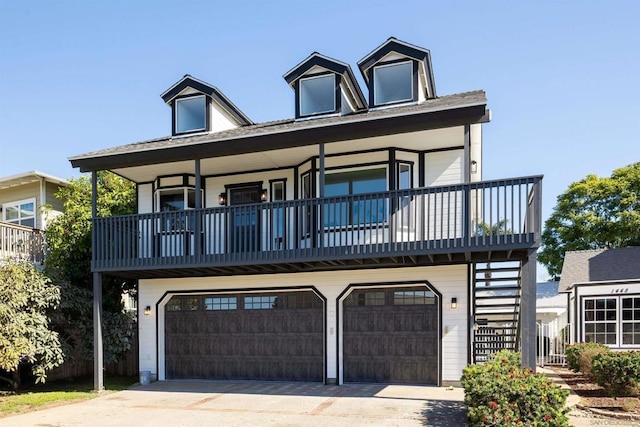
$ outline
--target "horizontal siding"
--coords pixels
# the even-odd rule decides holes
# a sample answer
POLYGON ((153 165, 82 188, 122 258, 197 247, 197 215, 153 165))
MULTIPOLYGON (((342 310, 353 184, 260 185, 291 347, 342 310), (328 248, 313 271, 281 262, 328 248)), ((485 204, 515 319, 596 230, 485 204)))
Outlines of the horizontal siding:
POLYGON ((199 293, 206 291, 244 289, 260 289, 314 286, 328 301, 327 344, 328 365, 327 378, 335 378, 337 373, 337 352, 336 339, 340 329, 337 324, 336 301, 338 297, 351 283, 374 283, 414 281, 429 281, 442 295, 442 350, 443 358, 442 377, 443 381, 458 381, 467 359, 467 319, 468 313, 466 265, 423 267, 352 271, 339 271, 290 274, 194 278, 141 280, 139 286, 140 370, 147 370, 164 380, 164 305, 170 297, 167 292, 185 290, 199 293), (450 310, 450 303, 452 296, 458 299, 458 310, 450 310), (148 305, 152 307, 152 315, 144 316, 144 308, 148 305), (156 319, 159 326, 158 347, 156 349, 156 319), (160 373, 155 367, 159 361, 160 373))
POLYGON ((425 157, 425 184, 427 187, 432 186, 458 184, 463 182, 462 166, 463 162, 463 150, 454 150, 452 151, 447 151, 427 153, 425 157))
POLYGON ((153 212, 153 203, 152 184, 141 184, 137 186, 138 192, 137 199, 138 207, 138 213, 149 213, 153 212))

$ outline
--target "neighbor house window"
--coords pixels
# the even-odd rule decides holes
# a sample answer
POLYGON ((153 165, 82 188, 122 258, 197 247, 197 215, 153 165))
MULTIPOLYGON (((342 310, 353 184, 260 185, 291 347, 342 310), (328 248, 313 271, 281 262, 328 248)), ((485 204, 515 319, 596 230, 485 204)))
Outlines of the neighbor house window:
POLYGON ((35 227, 35 198, 24 200, 3 204, 2 208, 3 217, 3 221, 15 224, 31 227, 35 227))
POLYGON ((405 101, 412 101, 414 97, 413 94, 413 65, 411 61, 377 66, 373 69, 374 93, 374 101, 375 105, 381 105, 405 101))
POLYGON ((608 296, 606 297, 591 297, 583 299, 583 340, 587 342, 596 342, 615 347, 640 346, 640 296, 608 296))
POLYGON ((197 131, 206 129, 206 104, 205 95, 181 99, 177 99, 175 102, 175 129, 176 133, 181 133, 197 131))
POLYGON ((336 110, 335 87, 335 76, 332 74, 313 77, 304 78, 299 81, 299 108, 300 116, 306 116, 318 114, 334 112, 336 110))
POLYGON ((376 223, 385 221, 387 216, 387 200, 384 196, 355 198, 349 200, 341 201, 338 196, 360 195, 361 194, 383 192, 387 190, 387 177, 386 168, 378 168, 353 171, 332 173, 325 175, 325 196, 330 197, 337 197, 336 201, 331 200, 325 207, 324 226, 338 226, 376 223))

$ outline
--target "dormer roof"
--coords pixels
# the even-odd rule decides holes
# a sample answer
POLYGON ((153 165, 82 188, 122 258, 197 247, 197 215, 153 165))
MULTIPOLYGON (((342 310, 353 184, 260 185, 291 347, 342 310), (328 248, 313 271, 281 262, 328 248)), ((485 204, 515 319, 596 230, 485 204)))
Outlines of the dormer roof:
POLYGON ((369 85, 370 75, 369 70, 378 63, 385 62, 386 58, 392 56, 394 53, 400 56, 417 61, 420 65, 419 77, 423 79, 424 87, 426 92, 424 95, 426 99, 437 97, 431 61, 430 50, 416 46, 393 37, 391 37, 358 62, 358 66, 366 83, 369 85))
POLYGON ((216 87, 210 84, 195 78, 187 73, 184 77, 160 95, 166 104, 171 105, 173 101, 187 90, 190 89, 208 96, 212 99, 232 117, 237 121, 239 125, 251 125, 255 123, 250 119, 236 106, 216 87))
POLYGON ((342 82, 350 91, 357 106, 357 110, 363 109, 367 109, 367 101, 359 85, 351 68, 348 64, 321 54, 317 52, 314 52, 305 59, 289 71, 282 76, 286 81, 295 91, 295 83, 303 76, 323 71, 329 71, 341 76, 342 82))

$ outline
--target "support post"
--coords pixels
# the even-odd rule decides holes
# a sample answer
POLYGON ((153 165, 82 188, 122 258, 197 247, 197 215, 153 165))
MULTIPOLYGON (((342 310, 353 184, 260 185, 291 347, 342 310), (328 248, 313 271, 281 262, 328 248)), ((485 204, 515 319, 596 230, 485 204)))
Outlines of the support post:
MULTIPOLYGON (((102 329, 102 273, 93 272, 93 306, 94 340, 94 391, 99 392, 104 391, 104 371, 103 352, 102 329)), ((92 238, 92 259, 95 263, 95 252, 97 244, 97 234, 94 229, 95 221, 97 217, 97 194, 98 190, 97 181, 97 171, 92 171, 92 230, 91 234, 92 238)))
MULTIPOLYGON (((201 180, 201 168, 200 159, 195 159, 195 206, 196 212, 193 216, 194 224, 192 224, 194 235, 194 251, 193 255, 200 257, 204 253, 202 242, 203 238, 201 229, 202 223, 201 217, 202 213, 200 210, 202 207, 201 180)), ((190 248, 190 242, 188 241, 185 243, 187 244, 186 248, 190 248)))
POLYGON ((537 342, 536 333, 536 270, 537 254, 535 249, 532 249, 522 264, 521 279, 520 317, 521 345, 522 363, 523 367, 529 367, 535 371, 536 367, 536 346, 537 342))
POLYGON ((102 328, 102 273, 93 273, 93 292, 94 296, 93 305, 94 335, 94 391, 99 392, 104 391, 104 372, 103 351, 102 328))
MULTIPOLYGON (((325 147, 324 143, 320 143, 319 146, 319 196, 321 200, 325 197, 325 147)), ((320 235, 318 236, 319 242, 319 247, 322 248, 324 247, 324 204, 320 203, 318 215, 319 219, 318 229, 320 230, 320 235)))

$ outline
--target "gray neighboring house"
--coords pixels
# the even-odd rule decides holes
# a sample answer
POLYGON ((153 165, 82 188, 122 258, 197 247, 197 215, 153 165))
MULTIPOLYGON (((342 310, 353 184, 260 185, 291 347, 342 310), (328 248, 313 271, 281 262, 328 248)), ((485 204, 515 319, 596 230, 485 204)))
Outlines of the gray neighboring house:
POLYGON ((626 247, 628 248, 575 251, 566 252, 560 283, 560 291, 569 294, 569 316, 572 327, 572 342, 599 342, 607 345, 614 349, 640 349, 640 247, 626 247))
POLYGON ((65 179, 41 172, 36 170, 0 178, 0 259, 15 258, 27 259, 40 264, 44 258, 43 236, 42 232, 50 221, 63 212, 63 202, 55 197, 55 192, 69 184, 65 179))

